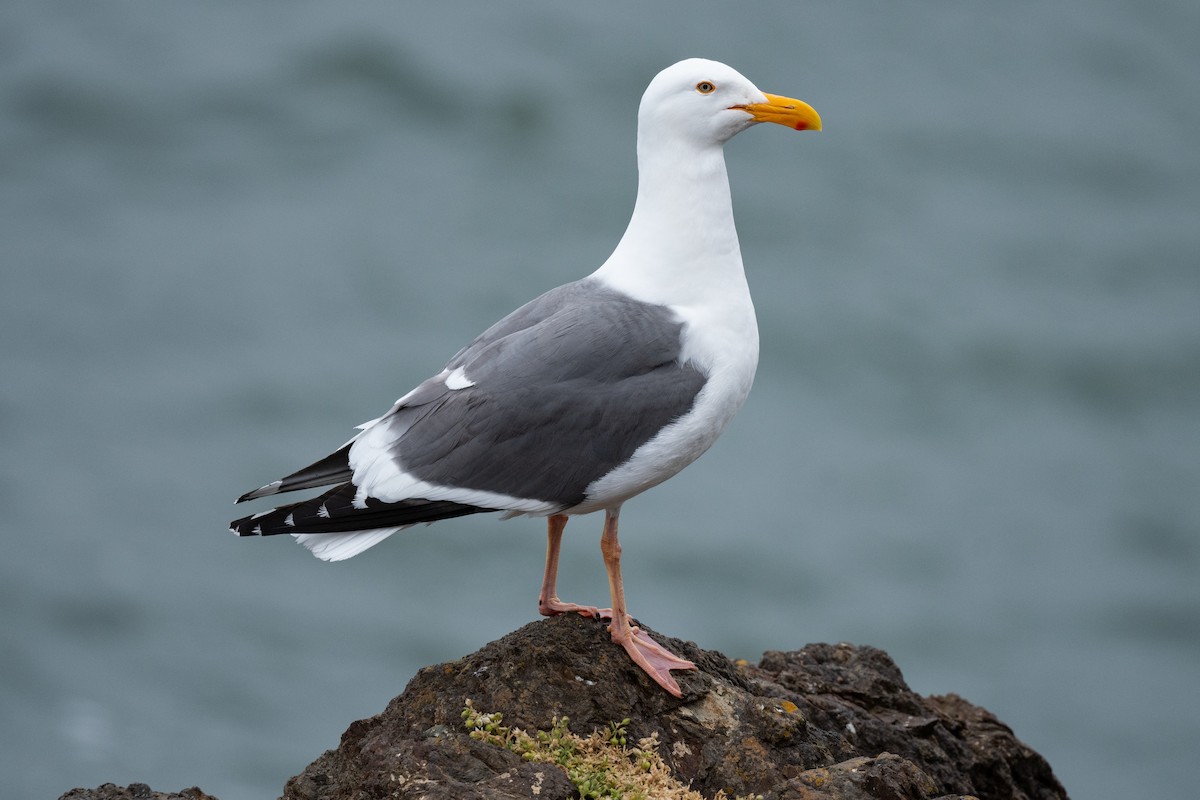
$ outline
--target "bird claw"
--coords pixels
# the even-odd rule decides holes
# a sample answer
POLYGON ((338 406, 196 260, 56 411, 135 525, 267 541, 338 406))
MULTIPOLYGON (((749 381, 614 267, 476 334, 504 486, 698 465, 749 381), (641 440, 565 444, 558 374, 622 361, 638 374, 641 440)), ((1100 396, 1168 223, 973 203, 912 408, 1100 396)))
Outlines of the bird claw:
MULTIPOLYGON (((613 642, 622 646, 633 662, 659 685, 677 698, 682 698, 682 692, 678 684, 670 674, 671 670, 697 670, 696 664, 674 654, 654 640, 642 629, 632 624, 632 618, 626 615, 625 626, 609 624, 613 642), (626 633, 620 631, 623 626, 626 633)), ((587 618, 606 620, 613 620, 612 608, 600 608, 564 602, 554 596, 539 603, 539 613, 545 616, 554 616, 573 612, 587 618)))
POLYGON ((670 670, 696 670, 697 666, 692 662, 676 655, 651 638, 647 633, 636 626, 629 626, 627 630, 628 636, 622 637, 620 631, 613 631, 613 641, 622 646, 633 661, 659 685, 675 697, 682 698, 682 692, 678 684, 670 674, 670 670))
POLYGON ((608 618, 601 616, 606 612, 611 616, 611 609, 598 609, 593 606, 587 606, 561 601, 556 597, 552 597, 547 600, 540 602, 538 610, 541 615, 550 617, 572 612, 577 613, 586 618, 608 618))

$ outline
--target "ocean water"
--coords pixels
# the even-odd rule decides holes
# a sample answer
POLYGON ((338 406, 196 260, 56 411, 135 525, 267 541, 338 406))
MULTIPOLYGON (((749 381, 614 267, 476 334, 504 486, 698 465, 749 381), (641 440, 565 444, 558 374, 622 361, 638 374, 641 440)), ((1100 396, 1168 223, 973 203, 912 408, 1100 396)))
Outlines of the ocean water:
MULTIPOLYGON (((348 722, 380 711, 422 665, 455 658, 535 618, 544 542, 541 522, 479 516, 412 530, 349 563, 326 565, 284 539, 237 541, 225 532, 234 497, 330 451, 499 316, 545 289, 588 273, 606 257, 627 222, 635 189, 634 122, 639 94, 658 68, 693 54, 728 61, 765 90, 805 98, 824 116, 820 135, 760 125, 726 148, 741 238, 764 343, 758 380, 747 406, 714 450, 675 479, 626 505, 622 520, 630 609, 654 628, 745 659, 818 640, 883 646, 919 692, 960 694, 994 712, 1047 758, 1074 798, 1189 796, 1200 735, 1200 111, 1200 8, 1184 0, 982 4, 556 4, 203 4, 167 2, 10 2, 0 9, 0 770, 13 798, 55 797, 72 787, 145 781, 164 791, 197 784, 225 800, 278 797, 283 782, 336 741, 348 722)), ((569 525, 559 585, 565 598, 596 603, 607 597, 595 517, 569 525)))

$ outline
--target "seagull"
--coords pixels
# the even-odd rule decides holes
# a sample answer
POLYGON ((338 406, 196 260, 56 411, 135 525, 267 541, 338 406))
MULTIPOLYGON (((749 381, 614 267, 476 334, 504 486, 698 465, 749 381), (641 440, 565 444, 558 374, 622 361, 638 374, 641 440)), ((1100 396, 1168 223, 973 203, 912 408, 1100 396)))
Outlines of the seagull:
POLYGON ((296 490, 330 487, 320 495, 235 520, 230 528, 237 536, 291 535, 321 560, 338 561, 357 555, 407 526, 489 511, 548 519, 548 547, 538 609, 545 617, 567 613, 610 620, 609 635, 652 680, 677 698, 683 695, 671 671, 697 669, 693 663, 671 652, 634 624, 627 611, 620 568, 619 515, 624 502, 670 478, 706 451, 736 414, 750 391, 758 360, 759 336, 735 227, 723 147, 735 134, 764 121, 800 130, 821 130, 818 112, 800 100, 764 93, 729 65, 694 57, 669 66, 653 78, 639 103, 637 137, 638 189, 630 224, 609 258, 593 274, 550 290, 504 317, 455 354, 442 370, 399 398, 386 414, 359 426, 357 435, 329 456, 238 498, 238 503, 296 490), (601 549, 610 584, 611 609, 561 601, 555 588, 560 545, 568 517, 604 511, 601 549))

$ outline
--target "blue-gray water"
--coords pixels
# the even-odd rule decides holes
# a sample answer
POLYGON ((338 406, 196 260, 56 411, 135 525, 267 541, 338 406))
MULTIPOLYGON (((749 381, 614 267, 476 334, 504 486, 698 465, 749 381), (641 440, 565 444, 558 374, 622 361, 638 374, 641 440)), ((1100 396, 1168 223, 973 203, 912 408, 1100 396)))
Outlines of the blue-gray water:
MULTIPOLYGON (((806 98, 826 120, 821 135, 760 126, 728 146, 736 212, 764 342, 758 382, 742 415, 705 459, 624 509, 625 576, 632 610, 656 628, 739 657, 842 639, 887 648, 918 692, 957 692, 995 712, 1047 758, 1075 798, 1190 796, 1200 736, 1200 63, 1200 7, 1190 0, 1056 3, 792 4, 483 3, 434 5, 138 2, 8 2, 0 15, 0 773, 13 798, 51 798, 73 786, 144 780, 163 790, 198 784, 226 800, 271 798, 354 719, 378 712, 422 664, 455 658, 534 618, 544 539, 540 522, 476 517, 413 530, 346 564, 325 565, 285 539, 237 541, 225 532, 233 497, 335 448, 488 323, 538 292, 591 271, 616 243, 632 207, 635 104, 650 76, 678 58, 699 54, 731 63, 766 90, 806 98)), ((596 518, 570 525, 560 584, 565 598, 596 603, 606 597, 596 518)))

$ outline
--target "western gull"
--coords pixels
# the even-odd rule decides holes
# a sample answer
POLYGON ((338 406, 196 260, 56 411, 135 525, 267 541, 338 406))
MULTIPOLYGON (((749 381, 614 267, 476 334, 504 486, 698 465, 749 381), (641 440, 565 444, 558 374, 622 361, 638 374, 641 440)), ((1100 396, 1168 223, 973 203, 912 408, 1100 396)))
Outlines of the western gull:
POLYGON ((722 146, 736 134, 762 121, 802 130, 821 130, 819 114, 802 101, 765 93, 728 65, 705 59, 687 59, 665 69, 652 80, 640 101, 637 135, 638 188, 632 218, 612 255, 592 275, 548 291, 500 320, 452 357, 443 370, 400 397, 386 414, 359 426, 359 433, 337 451, 307 467, 239 497, 239 502, 295 490, 333 486, 319 496, 238 519, 230 527, 239 536, 290 534, 319 558, 333 562, 355 556, 407 526, 488 511, 548 518, 548 547, 538 612, 548 616, 570 612, 610 619, 610 635, 655 682, 677 697, 683 694, 669 671, 696 669, 633 625, 626 608, 620 569, 618 518, 623 502, 675 475, 711 446, 747 398, 756 369, 759 345, 755 313, 744 274, 722 146), (569 516, 604 511, 601 549, 610 584, 611 610, 560 601, 555 586, 561 538, 569 516))

